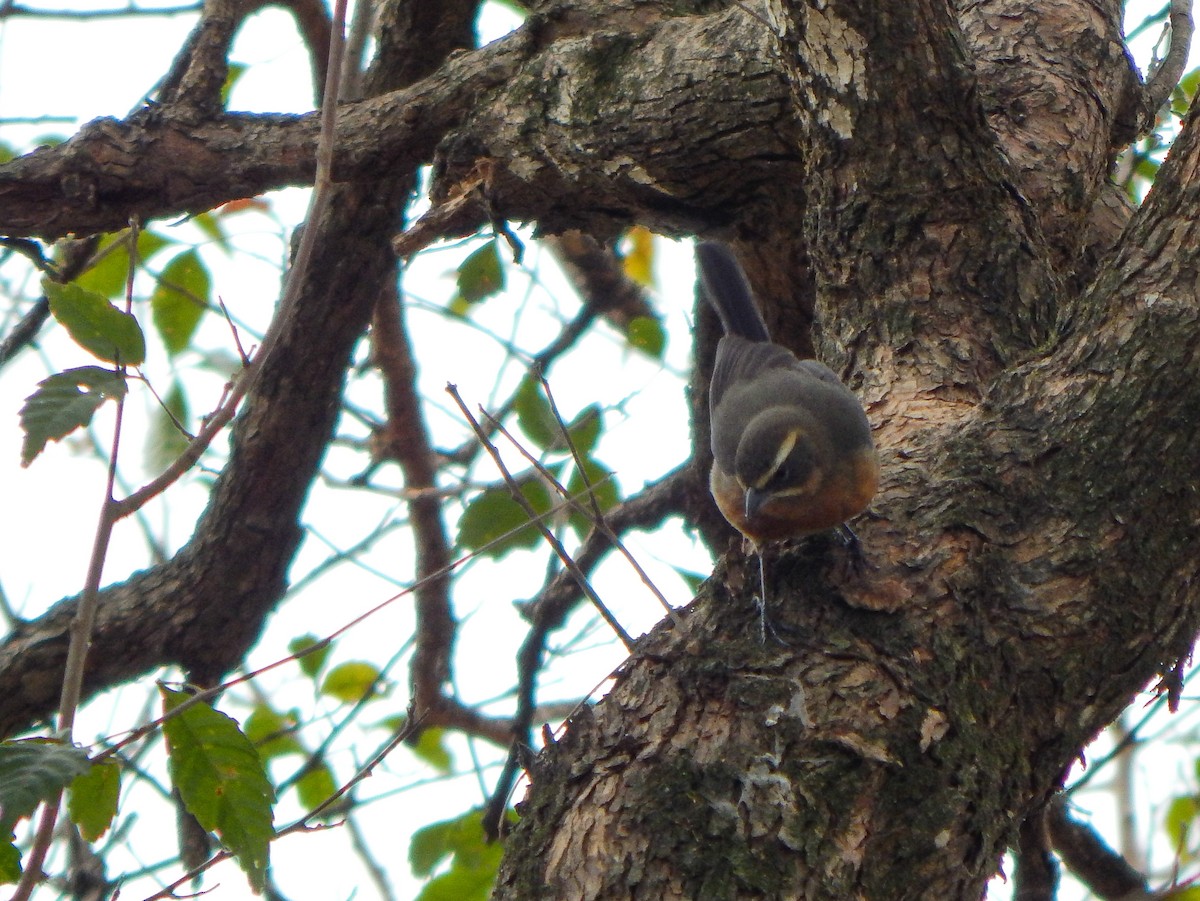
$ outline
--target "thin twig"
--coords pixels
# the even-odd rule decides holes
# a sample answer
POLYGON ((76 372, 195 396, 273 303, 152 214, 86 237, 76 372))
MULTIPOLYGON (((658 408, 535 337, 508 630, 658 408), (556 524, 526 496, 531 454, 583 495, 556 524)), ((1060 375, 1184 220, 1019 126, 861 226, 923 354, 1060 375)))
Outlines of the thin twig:
POLYGON ((1142 119, 1138 133, 1144 134, 1152 128, 1159 108, 1169 99, 1185 70, 1194 29, 1190 0, 1170 0, 1169 14, 1170 38, 1167 53, 1151 75, 1143 90, 1142 119))
MULTIPOLYGON (((99 589, 113 528, 118 518, 115 514, 116 504, 114 496, 126 394, 122 393, 117 399, 114 425, 108 463, 104 498, 101 504, 85 581, 76 613, 69 630, 70 635, 60 698, 57 737, 66 744, 72 744, 75 718, 80 703, 87 656, 99 603, 99 589)), ((42 868, 53 840, 62 794, 61 789, 43 804, 41 816, 30 852, 12 901, 26 901, 42 877, 42 868)), ((128 234, 129 263, 126 275, 126 313, 131 315, 134 277, 137 263, 136 246, 139 230, 134 222, 128 234)), ((125 364, 118 364, 117 372, 123 379, 127 372, 125 364)))
POLYGON ((384 378, 387 422, 382 432, 384 452, 399 463, 408 492, 407 505, 415 543, 417 575, 422 587, 416 592, 417 644, 410 668, 414 709, 429 712, 439 707, 448 678, 457 629, 450 601, 451 582, 446 568, 451 558, 450 540, 445 523, 441 495, 436 490, 436 460, 417 389, 417 371, 399 292, 387 291, 376 300, 372 323, 373 358, 384 378), (441 578, 424 578, 440 571, 448 574, 441 578))
POLYGON ((456 403, 495 463, 509 487, 515 501, 525 510, 531 521, 536 525, 585 595, 592 603, 629 652, 633 653, 634 643, 632 639, 600 599, 588 581, 587 577, 579 568, 558 539, 539 517, 521 491, 519 486, 505 465, 498 451, 476 419, 470 412, 454 384, 448 384, 446 389, 456 403))
POLYGON ((607 536, 637 574, 643 583, 656 598, 678 628, 682 625, 673 607, 624 544, 617 534, 610 528, 600 507, 584 465, 584 462, 560 413, 548 381, 543 373, 539 371, 538 376, 554 417, 571 453, 573 461, 587 489, 587 497, 591 504, 594 514, 591 521, 596 528, 607 536))

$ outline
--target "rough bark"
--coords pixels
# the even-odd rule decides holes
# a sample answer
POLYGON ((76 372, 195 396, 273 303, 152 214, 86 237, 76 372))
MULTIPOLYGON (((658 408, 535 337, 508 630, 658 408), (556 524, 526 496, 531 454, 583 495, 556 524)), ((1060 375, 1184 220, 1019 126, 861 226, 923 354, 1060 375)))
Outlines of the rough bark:
MULTIPOLYGON (((855 573, 836 543, 818 538, 769 553, 767 595, 788 645, 758 644, 752 603, 758 569, 734 549, 682 620, 645 638, 607 698, 579 715, 540 759, 496 889, 498 898, 978 898, 1026 813, 1044 803, 1081 747, 1147 683, 1189 651, 1197 624, 1200 402, 1196 294, 1200 150, 1192 114, 1153 195, 1128 226, 1104 179, 1138 105, 1138 81, 1121 48, 1117 2, 859 3, 776 1, 760 12, 630 2, 540 7, 516 36, 449 60, 425 81, 345 107, 338 167, 345 215, 329 227, 329 252, 295 332, 339 342, 296 354, 242 414, 233 461, 191 546, 171 563, 114 589, 108 615, 138 618, 168 595, 186 601, 136 663, 113 651, 135 639, 110 623, 98 633, 94 689, 171 659, 220 671, 237 652, 209 657, 214 628, 252 633, 277 594, 295 539, 295 514, 325 438, 344 360, 388 271, 383 241, 401 203, 398 181, 379 192, 374 174, 433 160, 440 200, 480 185, 485 198, 452 224, 460 231, 497 216, 605 235, 630 222, 730 239, 744 257, 778 340, 817 352, 861 393, 874 426, 885 473, 879 498, 858 525, 869 565, 855 573), (286 451, 291 481, 270 462, 300 415, 312 441, 286 451), (275 551, 230 568, 240 543, 275 551), (247 507, 235 507, 241 478, 259 478, 247 507), (318 355, 320 389, 297 381, 318 355), (370 275, 347 299, 337 289, 370 275)), ((182 130, 169 117, 98 125, 72 142, 0 168, 0 223, 13 234, 59 235, 122 224, 131 213, 166 216, 308 177, 313 123, 222 114, 182 130), (227 179, 199 182, 219 150, 227 179)), ((0 729, 46 713, 67 606, 0 646, 0 729)), ((704 468, 703 370, 712 323, 700 322, 696 483, 704 468)), ((729 534, 710 513, 704 527, 719 542, 729 534)))

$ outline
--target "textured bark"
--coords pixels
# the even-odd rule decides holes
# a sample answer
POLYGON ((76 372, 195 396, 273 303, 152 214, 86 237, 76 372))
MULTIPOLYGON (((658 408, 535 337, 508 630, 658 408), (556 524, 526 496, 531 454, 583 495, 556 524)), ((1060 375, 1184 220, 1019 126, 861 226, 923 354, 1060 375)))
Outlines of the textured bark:
MULTIPOLYGON (((1090 24, 1073 46, 1104 49, 1107 68, 1083 80, 1096 56, 1063 54, 1060 33, 1007 4, 974 5, 964 13, 973 35, 964 43, 944 6, 834 3, 773 6, 798 114, 804 160, 802 249, 814 269, 818 348, 862 388, 885 463, 881 496, 857 526, 870 562, 861 576, 839 567, 837 546, 813 540, 771 556, 767 592, 792 648, 757 645, 753 620, 754 567, 731 562, 692 606, 682 634, 666 626, 643 643, 610 696, 576 718, 540 761, 496 893, 500 898, 979 898, 1023 818, 1053 792, 1081 747, 1147 683, 1190 650, 1197 623, 1197 458, 1189 450, 1200 436, 1194 200, 1198 146, 1188 127, 1152 199, 1112 254, 1083 254, 1089 210, 1109 203, 1103 180, 1124 126, 1117 115, 1135 78, 1112 42, 1116 10, 1082 3, 1055 13, 1090 24), (1004 29, 1017 26, 1061 49, 1011 73, 967 58, 964 47, 1004 56, 1004 29), (1059 94, 1024 133, 991 97, 1045 96, 1039 84, 1058 77, 1059 94), (1072 289, 1087 279, 1098 262, 1101 276, 1086 295, 1072 289)), ((770 298, 793 308, 808 305, 781 294, 770 298)))
MULTIPOLYGON (((453 225, 470 229, 493 215, 604 236, 631 222, 731 240, 747 264, 775 336, 799 350, 814 349, 863 396, 884 462, 881 495, 858 524, 868 566, 856 573, 836 543, 820 537, 769 551, 767 589, 777 626, 791 643, 759 645, 752 602, 758 571, 735 547, 682 621, 646 637, 605 700, 580 714, 540 759, 497 886, 497 898, 978 899, 1025 815, 1045 802, 1080 749, 1149 681, 1188 652, 1197 626, 1200 496, 1197 266, 1200 152, 1193 113, 1151 198, 1132 220, 1104 181, 1139 101, 1137 79, 1120 46, 1116 2, 853 3, 774 0, 757 18, 741 7, 582 2, 541 6, 516 36, 450 59, 425 81, 344 107, 337 172, 347 180, 326 232, 330 246, 294 328, 306 337, 242 414, 233 461, 193 542, 171 563, 112 589, 90 685, 97 688, 169 659, 219 673, 240 651, 277 595, 296 536, 295 515, 329 429, 342 366, 390 267, 385 240, 405 182, 371 178, 431 160, 441 201, 481 186, 484 198, 453 225), (240 644, 212 648, 220 629, 233 630, 240 644), (134 662, 124 652, 141 641, 155 653, 134 662)), ((308 177, 313 126, 309 120, 220 116, 182 129, 170 116, 94 126, 95 133, 0 168, 0 222, 14 234, 54 235, 124 222, 131 213, 170 215, 308 177), (199 183, 220 151, 226 179, 199 183)), ((0 646, 0 728, 48 711, 66 606, 0 646)), ((705 468, 704 368, 714 330, 705 312, 698 326, 696 486, 705 468)), ((696 518, 718 544, 730 533, 711 512, 696 518)))

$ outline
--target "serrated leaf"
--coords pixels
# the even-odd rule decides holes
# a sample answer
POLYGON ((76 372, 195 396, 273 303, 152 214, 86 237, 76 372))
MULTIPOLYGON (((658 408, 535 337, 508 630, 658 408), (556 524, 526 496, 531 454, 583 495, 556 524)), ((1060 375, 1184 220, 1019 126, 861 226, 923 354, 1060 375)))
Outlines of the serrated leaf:
POLYGON ((189 347, 196 330, 210 302, 211 276, 196 250, 192 249, 178 255, 172 259, 160 274, 150 299, 153 323, 164 343, 169 355, 173 357, 189 347))
MULTIPOLYGON (((499 484, 487 488, 468 503, 459 521, 457 543, 460 548, 477 551, 488 545, 487 556, 497 559, 515 548, 532 548, 539 542, 541 534, 535 525, 529 522, 529 514, 512 498, 507 485, 499 484)), ((537 513, 544 513, 550 510, 552 505, 549 492, 540 478, 527 475, 517 479, 521 492, 537 513)))
POLYGON ((428 877, 444 859, 451 857, 450 869, 427 883, 418 897, 419 901, 485 901, 491 891, 503 852, 502 843, 489 844, 483 834, 480 810, 473 810, 455 819, 433 824, 415 832, 410 847, 410 860, 415 876, 428 877))
POLYGON ((89 765, 87 753, 79 748, 61 743, 41 740, 20 740, 0 743, 0 830, 10 832, 16 822, 31 815, 39 803, 55 798, 73 779, 86 771, 89 765))
POLYGON ((145 455, 147 466, 152 472, 161 471, 174 462, 190 444, 190 437, 181 430, 181 425, 185 428, 191 416, 186 396, 178 380, 173 380, 170 388, 163 398, 163 405, 155 407, 152 413, 146 440, 145 455))
POLYGON ((23 466, 28 466, 42 451, 49 440, 58 441, 76 429, 89 423, 95 412, 104 401, 123 397, 126 391, 125 379, 115 372, 97 367, 81 367, 55 374, 38 383, 38 389, 26 399, 19 414, 24 436, 21 459, 23 466))
POLYGON ((643 226, 635 226, 626 233, 625 239, 630 246, 622 261, 622 268, 628 277, 640 285, 650 288, 654 286, 653 268, 654 260, 654 235, 643 226))
POLYGON ((449 774, 453 767, 453 758, 445 743, 445 730, 438 727, 432 727, 422 731, 420 738, 411 748, 415 755, 441 773, 449 774))
POLYGON ((454 301, 459 303, 461 308, 456 308, 453 301, 451 307, 452 311, 462 315, 470 306, 480 302, 502 290, 505 284, 505 278, 496 240, 492 239, 468 256, 458 268, 456 281, 457 291, 454 301))
POLYGON ((75 284, 63 285, 47 281, 43 285, 53 317, 65 327, 75 342, 103 361, 138 366, 145 360, 145 343, 141 328, 133 316, 120 310, 102 295, 84 289, 75 284))
POLYGON ((78 827, 85 842, 95 842, 108 830, 117 813, 120 787, 120 768, 114 760, 104 760, 92 764, 88 771, 76 777, 71 783, 68 790, 68 810, 71 821, 78 827))
POLYGON ((305 754, 306 750, 294 735, 299 719, 293 711, 283 715, 265 704, 258 704, 243 724, 244 733, 254 746, 264 761, 291 754, 305 754))
MULTIPOLYGON (((274 835, 273 816, 274 791, 267 777, 261 757, 233 719, 203 703, 191 705, 180 714, 167 719, 163 725, 168 751, 168 770, 185 806, 205 830, 216 833, 233 854, 248 877, 252 889, 259 894, 265 888, 270 842, 274 835)), ((165 712, 169 713, 189 699, 187 694, 160 687, 165 712)))
POLYGON ((539 380, 528 374, 522 380, 514 396, 514 408, 516 412, 518 424, 524 434, 541 450, 547 450, 561 444, 560 428, 549 403, 543 393, 539 380))
POLYGON ((337 785, 331 770, 326 764, 320 763, 305 773, 296 781, 296 790, 303 809, 307 811, 312 811, 329 799, 337 789, 337 785))
POLYGON ((582 461, 582 473, 578 463, 573 469, 566 486, 568 492, 587 513, 572 509, 569 522, 578 537, 583 538, 591 531, 594 523, 594 515, 591 504, 586 495, 590 484, 591 494, 600 508, 601 512, 606 512, 619 502, 619 493, 611 472, 592 458, 586 456, 582 461), (587 481, 582 477, 586 473, 587 481))
POLYGON ((657 360, 661 360, 665 352, 667 339, 666 332, 659 320, 649 316, 637 316, 630 320, 626 333, 626 339, 631 346, 650 357, 657 360))
POLYGON ((381 687, 378 683, 380 672, 373 664, 361 661, 348 661, 333 668, 324 679, 320 690, 323 695, 329 696, 345 703, 356 703, 373 691, 377 693, 381 687))
MULTIPOLYGON (((80 287, 110 299, 123 298, 128 274, 129 262, 127 232, 104 236, 97 254, 98 262, 73 282, 80 287)), ((138 233, 137 250, 139 263, 143 264, 167 245, 179 243, 152 231, 143 230, 138 233)))
POLYGON ((323 667, 332 648, 333 643, 310 633, 292 639, 288 645, 289 652, 297 657, 298 663, 302 672, 310 678, 315 678, 323 667), (302 656, 298 655, 310 648, 315 648, 302 656))

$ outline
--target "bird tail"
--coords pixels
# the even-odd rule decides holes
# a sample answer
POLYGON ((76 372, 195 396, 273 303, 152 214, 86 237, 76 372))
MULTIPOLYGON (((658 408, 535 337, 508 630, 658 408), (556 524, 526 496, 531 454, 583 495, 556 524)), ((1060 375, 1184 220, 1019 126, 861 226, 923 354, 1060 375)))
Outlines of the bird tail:
POLYGON ((704 292, 720 319, 726 334, 737 335, 752 341, 765 342, 770 340, 768 331, 755 302, 744 273, 736 258, 728 248, 721 244, 713 242, 703 242, 696 245, 695 252, 704 292))

